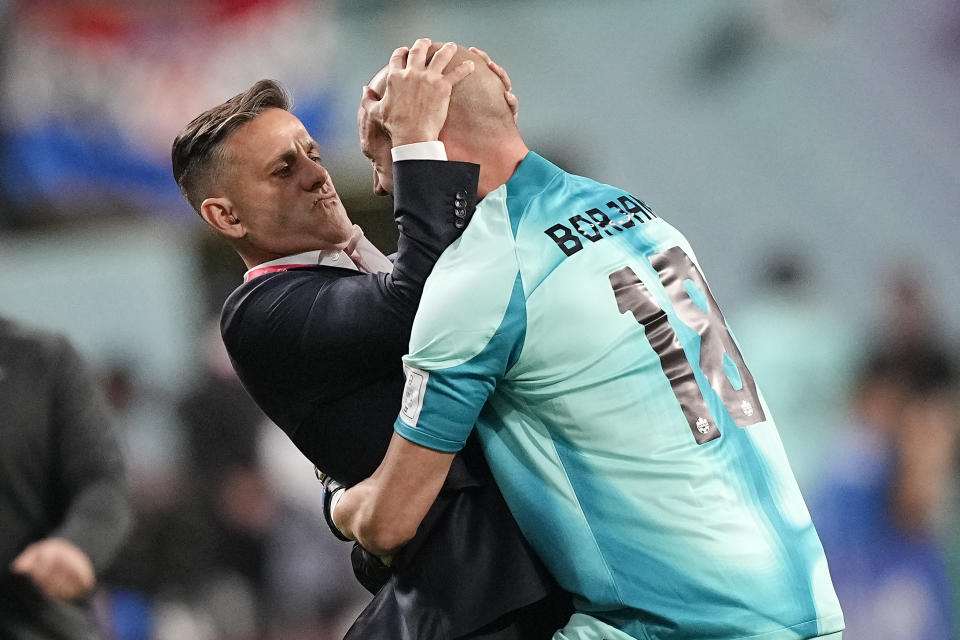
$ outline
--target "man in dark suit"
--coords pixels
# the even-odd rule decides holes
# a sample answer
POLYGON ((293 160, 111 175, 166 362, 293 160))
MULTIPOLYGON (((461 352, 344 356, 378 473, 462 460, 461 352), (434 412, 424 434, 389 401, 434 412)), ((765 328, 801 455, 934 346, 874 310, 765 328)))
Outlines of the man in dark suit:
MULTIPOLYGON (((286 96, 277 84, 266 80, 192 121, 173 144, 173 172, 185 196, 210 226, 228 239, 249 267, 244 283, 225 302, 221 323, 223 338, 240 378, 262 409, 321 470, 348 486, 372 474, 385 453, 404 382, 400 364, 424 282, 439 254, 461 234, 473 212, 479 169, 475 164, 448 162, 438 141, 452 87, 472 70, 472 63, 444 71, 456 48, 446 46, 427 64, 424 55, 430 41, 418 41, 410 51, 406 78, 397 78, 380 100, 368 94, 360 113, 361 135, 388 135, 394 148, 393 185, 377 184, 377 191, 393 190, 399 236, 397 253, 391 264, 350 222, 326 169, 320 164, 316 144, 292 113, 286 96)), ((522 539, 476 446, 462 454, 417 537, 391 560, 392 574, 346 637, 427 640, 434 638, 549 638, 566 617, 566 601, 522 539)), ((376 563, 366 557, 363 568, 376 563)))
POLYGON ((74 638, 86 640, 104 637, 94 615, 88 595, 98 575, 116 555, 133 521, 119 439, 91 372, 68 341, 62 337, 27 328, 0 317, 0 404, 4 413, 0 425, 0 565, 0 639, 74 638))

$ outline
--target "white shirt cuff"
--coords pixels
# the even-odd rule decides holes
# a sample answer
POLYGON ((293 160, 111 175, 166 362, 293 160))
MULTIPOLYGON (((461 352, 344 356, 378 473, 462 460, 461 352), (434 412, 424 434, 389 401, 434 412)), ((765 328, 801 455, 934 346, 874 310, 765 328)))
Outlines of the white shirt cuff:
POLYGON ((435 160, 446 161, 447 157, 443 143, 439 141, 427 141, 398 146, 391 149, 392 160, 395 162, 406 160, 435 160))

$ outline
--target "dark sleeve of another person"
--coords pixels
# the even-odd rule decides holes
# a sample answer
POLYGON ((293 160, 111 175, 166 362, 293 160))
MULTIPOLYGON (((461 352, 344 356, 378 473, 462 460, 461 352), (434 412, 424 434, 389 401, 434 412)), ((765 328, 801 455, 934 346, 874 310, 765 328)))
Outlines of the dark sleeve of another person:
POLYGON ((62 340, 57 360, 51 410, 54 456, 55 490, 65 503, 65 515, 61 525, 49 535, 69 539, 87 554, 98 575, 118 551, 132 523, 132 513, 120 444, 113 424, 92 374, 67 340, 62 340))

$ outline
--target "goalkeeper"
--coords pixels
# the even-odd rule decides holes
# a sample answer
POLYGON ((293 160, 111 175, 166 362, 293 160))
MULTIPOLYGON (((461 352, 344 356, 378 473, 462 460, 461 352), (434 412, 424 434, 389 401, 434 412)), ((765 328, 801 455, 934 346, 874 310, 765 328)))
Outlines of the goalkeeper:
MULTIPOLYGON (((573 594, 576 612, 554 636, 556 640, 779 640, 839 636, 844 624, 820 543, 782 449, 773 418, 705 280, 692 248, 681 234, 630 192, 567 173, 527 148, 503 99, 495 75, 481 68, 454 89, 441 139, 451 158, 479 163, 478 207, 468 230, 442 254, 428 280, 412 331, 404 396, 386 458, 369 479, 340 493, 331 518, 342 533, 384 554, 402 546, 415 532, 444 482, 455 454, 476 432, 492 471, 518 524, 561 585, 573 594)), ((404 52, 391 58, 386 88, 403 78, 404 52)), ((452 65, 472 55, 461 49, 452 65)))

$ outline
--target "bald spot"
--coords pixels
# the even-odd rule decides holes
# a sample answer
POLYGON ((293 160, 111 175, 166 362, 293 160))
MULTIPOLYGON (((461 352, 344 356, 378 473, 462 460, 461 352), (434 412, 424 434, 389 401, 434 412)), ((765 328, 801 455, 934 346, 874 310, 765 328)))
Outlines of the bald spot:
MULTIPOLYGON (((499 133, 509 132, 516 133, 517 129, 511 110, 504 96, 505 89, 499 77, 489 68, 484 60, 459 44, 457 52, 444 70, 445 73, 468 59, 474 62, 474 71, 454 87, 451 96, 447 120, 441 133, 441 138, 459 134, 470 136, 475 142, 481 137, 494 137, 499 133)), ((387 67, 383 67, 371 80, 369 86, 381 97, 385 89, 387 67)), ((427 53, 427 61, 432 60, 433 56, 443 43, 433 43, 427 53)))

